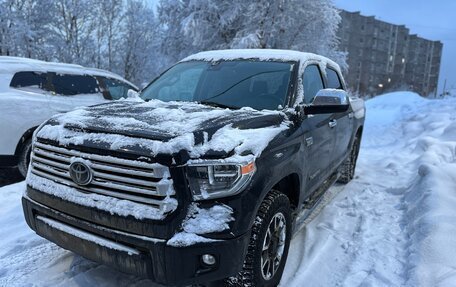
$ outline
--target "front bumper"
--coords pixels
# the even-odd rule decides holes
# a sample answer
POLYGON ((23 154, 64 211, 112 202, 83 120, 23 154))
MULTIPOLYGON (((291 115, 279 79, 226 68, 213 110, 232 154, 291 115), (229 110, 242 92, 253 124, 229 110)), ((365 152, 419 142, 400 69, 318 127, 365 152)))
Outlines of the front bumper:
POLYGON ((223 240, 207 243, 200 243, 185 247, 175 247, 167 245, 167 240, 141 236, 92 223, 53 209, 34 200, 25 195, 22 199, 23 207, 27 224, 39 235, 55 243, 65 249, 70 250, 89 259, 115 268, 127 273, 133 274, 148 278, 160 284, 175 285, 194 284, 213 281, 232 276, 241 270, 250 237, 250 233, 228 240, 223 240), (202 254, 213 254, 217 259, 217 263, 211 267, 204 264, 201 260, 202 254))

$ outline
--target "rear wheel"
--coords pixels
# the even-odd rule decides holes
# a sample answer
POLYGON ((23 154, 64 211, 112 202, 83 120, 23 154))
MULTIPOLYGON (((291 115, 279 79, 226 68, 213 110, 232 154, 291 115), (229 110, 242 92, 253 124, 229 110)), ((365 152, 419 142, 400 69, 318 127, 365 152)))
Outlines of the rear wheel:
POLYGON ((32 139, 27 139, 22 146, 19 155, 18 169, 21 174, 24 178, 26 177, 30 161, 32 143, 32 139))
POLYGON ((342 165, 341 168, 341 174, 338 180, 338 182, 343 183, 345 184, 349 182, 353 179, 355 172, 357 159, 358 157, 360 145, 360 140, 358 136, 359 135, 355 136, 354 142, 349 156, 342 165))
POLYGON ((254 223, 246 257, 244 262, 243 269, 236 277, 228 279, 226 286, 261 286, 270 287, 278 285, 282 276, 286 261, 291 237, 291 209, 288 197, 280 192, 274 190, 270 192, 261 205, 254 223))

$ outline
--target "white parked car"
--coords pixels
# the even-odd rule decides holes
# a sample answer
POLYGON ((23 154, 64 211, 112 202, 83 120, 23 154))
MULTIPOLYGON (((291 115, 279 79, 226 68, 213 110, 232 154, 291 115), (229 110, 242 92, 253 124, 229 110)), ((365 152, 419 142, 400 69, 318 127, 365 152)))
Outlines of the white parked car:
POLYGON ((22 58, 0 56, 0 167, 17 166, 24 177, 27 171, 31 147, 31 140, 34 130, 44 121, 53 115, 66 112, 80 106, 87 106, 127 97, 128 90, 137 90, 136 86, 116 74, 102 70, 83 67, 78 65, 48 62, 22 58))

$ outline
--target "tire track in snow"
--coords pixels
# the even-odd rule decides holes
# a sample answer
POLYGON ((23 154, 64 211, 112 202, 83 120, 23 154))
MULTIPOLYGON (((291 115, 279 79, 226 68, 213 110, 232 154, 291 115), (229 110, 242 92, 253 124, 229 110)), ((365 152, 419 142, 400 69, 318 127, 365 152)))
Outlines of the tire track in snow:
POLYGON ((315 219, 293 240, 289 259, 281 286, 299 286, 304 282, 319 282, 312 286, 361 286, 365 285, 390 286, 399 286, 405 284, 405 270, 407 238, 403 230, 403 211, 401 207, 404 187, 388 186, 388 180, 397 176, 398 168, 389 163, 382 154, 377 161, 373 158, 376 156, 365 149, 360 156, 359 166, 357 170, 359 176, 341 190, 331 202, 326 201, 321 203, 327 205, 316 210, 322 210, 321 214, 315 215, 315 219), (380 184, 375 184, 379 179, 383 179, 380 184), (386 173, 382 166, 390 170, 386 173))

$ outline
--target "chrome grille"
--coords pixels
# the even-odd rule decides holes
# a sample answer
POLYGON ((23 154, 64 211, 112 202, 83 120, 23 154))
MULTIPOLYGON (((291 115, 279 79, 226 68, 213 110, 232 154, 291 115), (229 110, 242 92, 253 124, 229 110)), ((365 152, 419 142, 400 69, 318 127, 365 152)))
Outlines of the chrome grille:
POLYGON ((36 175, 53 181, 73 187, 85 192, 90 192, 153 205, 162 209, 166 209, 164 198, 169 195, 172 196, 175 194, 172 184, 168 167, 155 163, 147 163, 139 161, 122 159, 114 157, 91 154, 56 146, 35 142, 33 149, 31 161, 31 172, 36 175), (88 186, 80 186, 71 180, 69 168, 71 164, 75 159, 80 159, 89 162, 89 166, 93 173, 93 180, 88 186))

